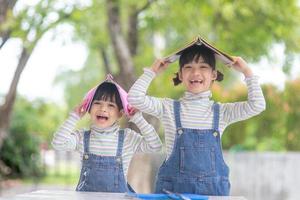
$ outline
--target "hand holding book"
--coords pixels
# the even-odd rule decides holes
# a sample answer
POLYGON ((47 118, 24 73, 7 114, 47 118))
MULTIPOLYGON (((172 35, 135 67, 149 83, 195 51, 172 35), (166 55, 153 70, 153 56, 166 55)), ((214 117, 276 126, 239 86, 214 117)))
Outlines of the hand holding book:
POLYGON ((238 71, 244 74, 245 77, 249 77, 253 75, 252 71, 248 66, 248 65, 244 59, 240 57, 233 57, 234 61, 230 66, 237 71, 238 71))
POLYGON ((157 59, 152 65, 151 67, 152 71, 156 73, 157 74, 161 73, 162 72, 167 69, 167 68, 170 63, 171 62, 166 61, 168 60, 162 59, 157 59))

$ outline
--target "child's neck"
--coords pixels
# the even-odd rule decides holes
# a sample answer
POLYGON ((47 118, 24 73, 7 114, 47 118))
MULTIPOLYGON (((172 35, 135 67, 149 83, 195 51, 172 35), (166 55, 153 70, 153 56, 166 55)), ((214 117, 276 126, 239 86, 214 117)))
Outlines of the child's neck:
POLYGON ((202 100, 209 100, 212 95, 211 96, 211 92, 212 91, 208 90, 206 91, 205 91, 197 93, 196 94, 188 91, 186 91, 183 97, 183 99, 188 100, 197 100, 195 99, 199 100, 201 99, 202 100))
POLYGON ((105 132, 109 133, 110 132, 115 132, 118 128, 119 130, 119 124, 116 122, 110 126, 106 127, 100 127, 94 124, 91 124, 91 130, 98 132, 105 132))

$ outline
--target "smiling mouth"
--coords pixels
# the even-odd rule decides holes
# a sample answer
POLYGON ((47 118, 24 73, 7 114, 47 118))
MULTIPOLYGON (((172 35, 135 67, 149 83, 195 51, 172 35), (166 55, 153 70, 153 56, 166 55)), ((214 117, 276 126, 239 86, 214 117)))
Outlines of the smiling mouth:
POLYGON ((192 84, 202 84, 203 82, 203 80, 190 80, 189 82, 192 84))
POLYGON ((108 117, 99 115, 96 116, 97 120, 108 120, 108 117))

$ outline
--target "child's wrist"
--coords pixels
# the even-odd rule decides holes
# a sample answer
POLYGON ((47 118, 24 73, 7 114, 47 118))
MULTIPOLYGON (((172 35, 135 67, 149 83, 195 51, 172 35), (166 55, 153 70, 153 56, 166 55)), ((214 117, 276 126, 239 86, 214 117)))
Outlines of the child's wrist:
POLYGON ((154 72, 152 68, 144 68, 144 73, 146 73, 146 74, 151 76, 153 79, 157 74, 155 72, 155 70, 154 72))
POLYGON ((245 77, 245 78, 253 76, 253 73, 251 69, 249 68, 247 68, 243 73, 245 77))
POLYGON ((153 67, 148 68, 156 75, 158 74, 158 70, 157 72, 153 67))
POLYGON ((143 119, 142 113, 139 111, 135 113, 135 114, 131 116, 129 122, 137 123, 135 122, 139 121, 142 117, 143 119))
POLYGON ((79 121, 81 119, 80 115, 76 112, 75 111, 71 111, 69 115, 70 117, 77 121, 79 121))

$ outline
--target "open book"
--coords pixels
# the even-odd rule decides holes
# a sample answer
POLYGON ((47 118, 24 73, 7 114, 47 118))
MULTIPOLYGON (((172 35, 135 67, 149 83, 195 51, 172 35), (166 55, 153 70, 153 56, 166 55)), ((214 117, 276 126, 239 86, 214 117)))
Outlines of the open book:
POLYGON ((183 50, 184 50, 194 45, 203 45, 208 48, 212 50, 214 52, 216 59, 217 59, 221 60, 224 64, 228 65, 232 64, 234 60, 233 57, 223 52, 212 45, 199 36, 189 43, 184 47, 180 49, 174 53, 166 57, 165 56, 165 60, 171 63, 175 62, 180 56, 183 50))

